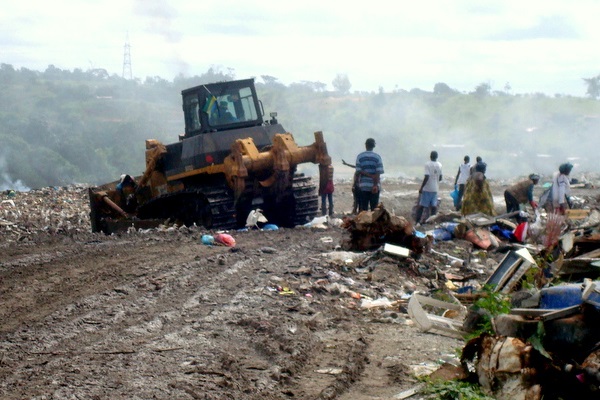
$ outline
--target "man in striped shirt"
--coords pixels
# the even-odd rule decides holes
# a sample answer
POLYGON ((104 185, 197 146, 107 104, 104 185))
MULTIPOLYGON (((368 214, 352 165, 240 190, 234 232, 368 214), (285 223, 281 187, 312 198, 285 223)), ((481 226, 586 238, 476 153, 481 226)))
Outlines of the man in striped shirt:
POLYGON ((356 159, 356 177, 358 180, 359 192, 359 211, 364 211, 370 209, 372 212, 379 203, 379 194, 381 189, 380 176, 384 171, 382 160, 379 154, 374 152, 375 142, 374 138, 368 138, 365 143, 366 151, 360 153, 356 159))

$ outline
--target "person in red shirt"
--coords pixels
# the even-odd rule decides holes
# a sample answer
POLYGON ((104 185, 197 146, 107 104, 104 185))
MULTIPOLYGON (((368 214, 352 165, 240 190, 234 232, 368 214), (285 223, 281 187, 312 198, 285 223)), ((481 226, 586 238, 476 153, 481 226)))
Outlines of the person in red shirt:
POLYGON ((321 181, 319 189, 319 194, 321 197, 321 211, 323 216, 327 215, 332 216, 334 215, 333 207, 334 207, 333 203, 334 181, 333 183, 334 170, 333 166, 329 165, 326 171, 327 175, 327 179, 321 181), (328 214, 327 211, 327 203, 328 205, 328 214))

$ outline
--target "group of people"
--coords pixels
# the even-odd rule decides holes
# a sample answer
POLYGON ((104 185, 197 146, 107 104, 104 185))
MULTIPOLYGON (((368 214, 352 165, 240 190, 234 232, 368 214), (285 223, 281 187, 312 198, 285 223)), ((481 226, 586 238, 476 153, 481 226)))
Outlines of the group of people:
POLYGON ((458 189, 458 193, 456 203, 456 210, 461 212, 463 215, 467 215, 477 213, 483 213, 487 215, 496 215, 492 193, 486 175, 487 169, 487 165, 480 156, 476 156, 476 161, 472 166, 468 155, 464 157, 463 162, 459 167, 455 179, 455 185, 458 189))
MULTIPOLYGON (((476 162, 472 165, 467 154, 458 168, 454 181, 457 194, 454 204, 457 211, 464 215, 479 213, 495 216, 496 212, 490 187, 486 177, 487 165, 480 156, 476 156, 476 162)), ((354 200, 353 213, 375 209, 379 202, 381 187, 381 176, 384 172, 382 157, 374 151, 375 141, 372 137, 365 141, 365 150, 357 156, 355 166, 342 160, 343 164, 355 168, 353 188, 354 200)), ((439 201, 438 196, 439 184, 442 180, 442 165, 438 160, 438 151, 431 151, 429 160, 425 165, 424 177, 420 186, 417 206, 413 216, 416 224, 423 224, 428 217, 437 214, 439 201)), ((523 205, 529 204, 535 211, 539 205, 534 199, 534 188, 539 182, 540 178, 538 174, 532 173, 527 178, 508 187, 504 193, 507 214, 520 211, 523 205)), ((560 164, 558 173, 554 176, 552 185, 548 195, 549 201, 542 205, 550 211, 564 214, 570 206, 570 182, 569 175, 573 167, 570 163, 560 164)), ((321 179, 320 193, 322 215, 333 215, 333 167, 328 166, 327 179, 321 179)))
MULTIPOLYGON (((493 200, 490 188, 485 176, 487 168, 487 164, 478 156, 474 165, 470 165, 470 156, 465 156, 464 161, 459 167, 455 179, 455 183, 458 193, 455 202, 456 211, 461 211, 463 215, 479 212, 485 213, 489 215, 495 215, 493 200)), ((430 160, 425 165, 425 174, 419 190, 418 202, 414 218, 417 225, 425 223, 426 219, 437 214, 439 198, 438 200, 439 183, 442 179, 442 165, 438 160, 438 152, 433 150, 430 154, 430 160)))
MULTIPOLYGON (((455 201, 456 210, 465 215, 480 213, 492 216, 496 215, 491 189, 486 178, 487 165, 479 155, 474 165, 470 165, 470 158, 467 154, 459 166, 454 182, 457 193, 455 201)), ((532 173, 527 178, 508 187, 504 193, 507 214, 519 212, 528 203, 534 211, 538 208, 538 204, 534 199, 534 188, 539 182, 540 178, 538 174, 532 173)), ((558 174, 554 175, 553 182, 549 191, 549 201, 544 204, 545 208, 551 211, 564 214, 570 206, 570 184, 569 175, 573 167, 570 163, 560 164, 558 174)), ((430 156, 431 160, 425 167, 425 177, 421 186, 419 201, 419 210, 416 216, 416 222, 421 224, 422 209, 429 207, 430 215, 434 215, 437 210, 437 194, 427 193, 425 189, 429 183, 432 176, 435 177, 437 173, 432 170, 432 163, 437 160, 437 152, 433 151, 430 156)), ((439 177, 441 181, 441 164, 437 163, 440 169, 439 177)), ((437 186, 432 191, 437 191, 437 186)))
MULTIPOLYGON (((459 166, 454 182, 458 193, 455 202, 456 210, 465 215, 481 212, 490 215, 495 215, 495 211, 492 194, 486 176, 487 165, 479 155, 474 165, 470 165, 470 157, 467 155, 459 166)), ((430 154, 430 161, 425 164, 425 174, 419 190, 418 204, 414 218, 417 225, 424 223, 427 217, 437 215, 439 183, 442 179, 442 166, 438 159, 438 152, 433 150, 430 154)))

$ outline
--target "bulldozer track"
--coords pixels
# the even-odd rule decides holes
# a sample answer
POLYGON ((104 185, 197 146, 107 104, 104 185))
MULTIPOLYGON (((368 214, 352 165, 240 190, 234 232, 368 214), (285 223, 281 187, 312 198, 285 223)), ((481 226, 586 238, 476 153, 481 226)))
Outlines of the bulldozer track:
POLYGON ((295 225, 302 225, 314 218, 318 211, 318 198, 316 186, 311 177, 307 177, 303 175, 298 175, 294 177, 293 186, 294 196, 296 200, 295 215, 295 225))
MULTIPOLYGON (((142 213, 145 217, 155 217, 170 218, 182 221, 187 225, 197 224, 202 225, 210 229, 221 230, 234 229, 239 226, 236 217, 236 210, 231 190, 226 185, 218 184, 204 186, 200 188, 194 188, 179 192, 167 194, 153 199, 143 205, 142 213), (162 210, 178 210, 177 215, 168 216, 160 214, 162 210), (210 215, 206 214, 210 208, 210 215)), ((298 174, 294 176, 292 188, 295 202, 294 217, 293 221, 294 225, 302 225, 313 219, 318 210, 318 198, 316 186, 311 177, 298 174)), ((249 183, 249 187, 253 184, 249 183)))

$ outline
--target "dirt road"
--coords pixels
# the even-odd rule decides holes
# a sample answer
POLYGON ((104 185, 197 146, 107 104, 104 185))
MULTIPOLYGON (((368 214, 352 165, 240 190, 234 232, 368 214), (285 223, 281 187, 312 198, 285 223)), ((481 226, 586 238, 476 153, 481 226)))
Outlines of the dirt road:
MULTIPOLYGON (((231 232, 237 242, 235 248, 201 245, 202 230, 170 230, 109 236, 73 231, 62 233, 36 233, 17 240, 4 240, 0 247, 0 399, 356 399, 389 398, 415 385, 414 367, 452 357, 463 341, 418 331, 405 312, 405 295, 415 290, 428 291, 427 266, 366 253, 345 254, 335 250, 347 234, 339 227, 325 229, 281 229, 277 231, 231 232), (395 303, 389 307, 361 307, 361 299, 386 299, 395 303)), ((416 197, 415 184, 399 184, 383 193, 382 200, 399 214, 408 213, 416 197)), ((335 196, 338 212, 351 209, 351 193, 348 185, 338 185, 335 196)))

